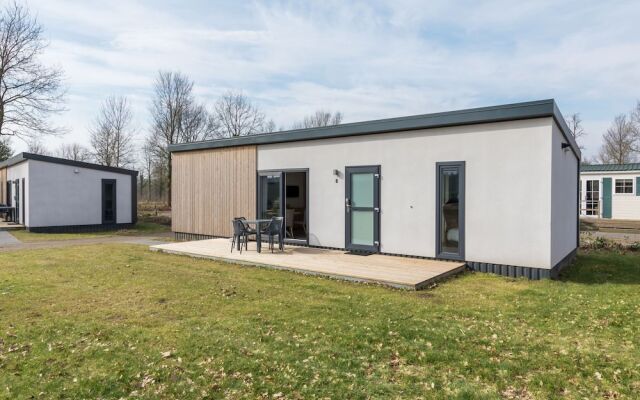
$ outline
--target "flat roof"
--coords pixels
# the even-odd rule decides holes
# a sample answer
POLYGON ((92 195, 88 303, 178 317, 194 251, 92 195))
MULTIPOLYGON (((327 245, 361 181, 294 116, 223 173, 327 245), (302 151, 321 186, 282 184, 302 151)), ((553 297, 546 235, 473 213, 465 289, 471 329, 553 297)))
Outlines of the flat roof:
POLYGON ((132 175, 136 176, 138 175, 138 171, 123 168, 107 166, 91 163, 72 160, 61 158, 30 153, 26 152, 22 152, 0 163, 0 168, 10 167, 28 160, 33 160, 57 164, 72 166, 89 169, 132 175))
POLYGON ((581 172, 619 172, 640 171, 640 163, 628 163, 624 164, 605 164, 583 165, 582 164, 580 168, 581 172))
POLYGON ((461 110, 351 123, 317 128, 298 129, 230 138, 215 139, 204 141, 169 145, 170 152, 177 152, 251 145, 259 145, 323 139, 415 130, 508 121, 548 117, 552 117, 555 121, 577 158, 580 158, 580 150, 563 117, 556 104, 554 99, 543 100, 461 110))

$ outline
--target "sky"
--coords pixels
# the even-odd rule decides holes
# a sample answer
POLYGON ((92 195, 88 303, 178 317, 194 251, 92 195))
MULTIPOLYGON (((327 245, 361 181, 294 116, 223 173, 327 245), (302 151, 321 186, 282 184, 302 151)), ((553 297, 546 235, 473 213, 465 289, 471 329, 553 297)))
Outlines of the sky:
MULTIPOLYGON (((532 100, 555 98, 564 116, 580 112, 587 135, 583 141, 585 157, 597 155, 602 136, 616 114, 628 112, 640 97, 640 1, 462 1, 439 0, 347 1, 135 1, 27 0, 27 4, 44 28, 49 45, 41 61, 64 69, 67 92, 66 112, 54 117, 54 122, 69 129, 65 136, 43 140, 53 152, 65 141, 89 145, 88 130, 106 96, 126 95, 133 107, 135 128, 141 141, 148 131, 152 85, 159 71, 180 71, 195 81, 195 95, 211 108, 219 95, 228 90, 240 90, 282 128, 319 109, 343 112, 345 122, 411 115, 532 100)), ((24 150, 24 145, 16 141, 15 150, 24 150)))

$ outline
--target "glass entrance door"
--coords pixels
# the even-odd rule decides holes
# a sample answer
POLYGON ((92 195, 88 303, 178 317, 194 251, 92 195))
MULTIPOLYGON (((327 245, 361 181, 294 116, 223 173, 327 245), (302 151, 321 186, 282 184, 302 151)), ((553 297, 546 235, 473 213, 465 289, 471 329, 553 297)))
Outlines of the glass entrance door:
POLYGON ((367 166, 365 167, 346 167, 345 214, 346 232, 345 245, 346 249, 354 251, 378 252, 380 248, 379 218, 380 214, 380 166, 367 166))
POLYGON ((436 217, 437 227, 437 254, 438 258, 464 259, 464 162, 447 162, 445 163, 437 163, 437 213, 436 217))
POLYGON ((115 224, 117 220, 116 217, 116 180, 112 179, 102 179, 102 224, 115 224))
POLYGON ((586 180, 585 203, 585 214, 588 216, 600 216, 600 195, 599 180, 586 180))
POLYGON ((258 215, 260 219, 269 219, 273 217, 282 217, 282 172, 270 172, 268 173, 260 173, 259 178, 259 202, 258 215))
POLYGON ((14 181, 15 189, 15 196, 14 201, 15 199, 14 218, 14 222, 19 223, 21 223, 20 216, 20 187, 20 183, 19 179, 14 181))

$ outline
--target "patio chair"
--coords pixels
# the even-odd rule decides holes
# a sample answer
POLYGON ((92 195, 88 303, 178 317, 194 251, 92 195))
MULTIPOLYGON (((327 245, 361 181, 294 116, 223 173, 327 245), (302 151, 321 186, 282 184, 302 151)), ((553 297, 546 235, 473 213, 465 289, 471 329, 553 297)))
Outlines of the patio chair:
POLYGON ((238 243, 240 253, 241 255, 243 245, 244 243, 245 249, 248 249, 247 242, 248 244, 248 237, 250 233, 247 230, 244 223, 240 219, 236 219, 232 220, 233 230, 233 235, 231 249, 232 253, 234 248, 238 243))
POLYGON ((249 224, 246 222, 246 218, 244 217, 237 217, 233 219, 235 219, 240 220, 242 223, 248 235, 255 234, 256 234, 256 229, 251 228, 249 224))
POLYGON ((284 219, 283 217, 272 217, 272 218, 269 224, 262 232, 263 234, 267 234, 268 236, 269 247, 273 253, 274 240, 275 236, 278 236, 279 251, 284 251, 283 225, 284 219))

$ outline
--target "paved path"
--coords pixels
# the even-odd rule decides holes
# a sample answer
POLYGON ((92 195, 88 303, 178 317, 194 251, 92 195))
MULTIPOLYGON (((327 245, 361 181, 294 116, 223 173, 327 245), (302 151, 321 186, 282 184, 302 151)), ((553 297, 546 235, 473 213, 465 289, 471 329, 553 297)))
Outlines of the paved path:
MULTIPOLYGON (((138 244, 147 246, 169 243, 167 235, 158 236, 157 234, 150 236, 112 236, 81 239, 71 239, 55 241, 29 242, 21 242, 11 236, 16 242, 12 243, 3 243, 0 235, 0 252, 6 252, 22 250, 52 248, 59 248, 80 245, 87 245, 113 243, 138 244)), ((9 232, 0 232, 0 234, 5 233, 9 232)))
POLYGON ((4 231, 0 231, 0 248, 9 245, 14 245, 22 243, 8 232, 4 231))

